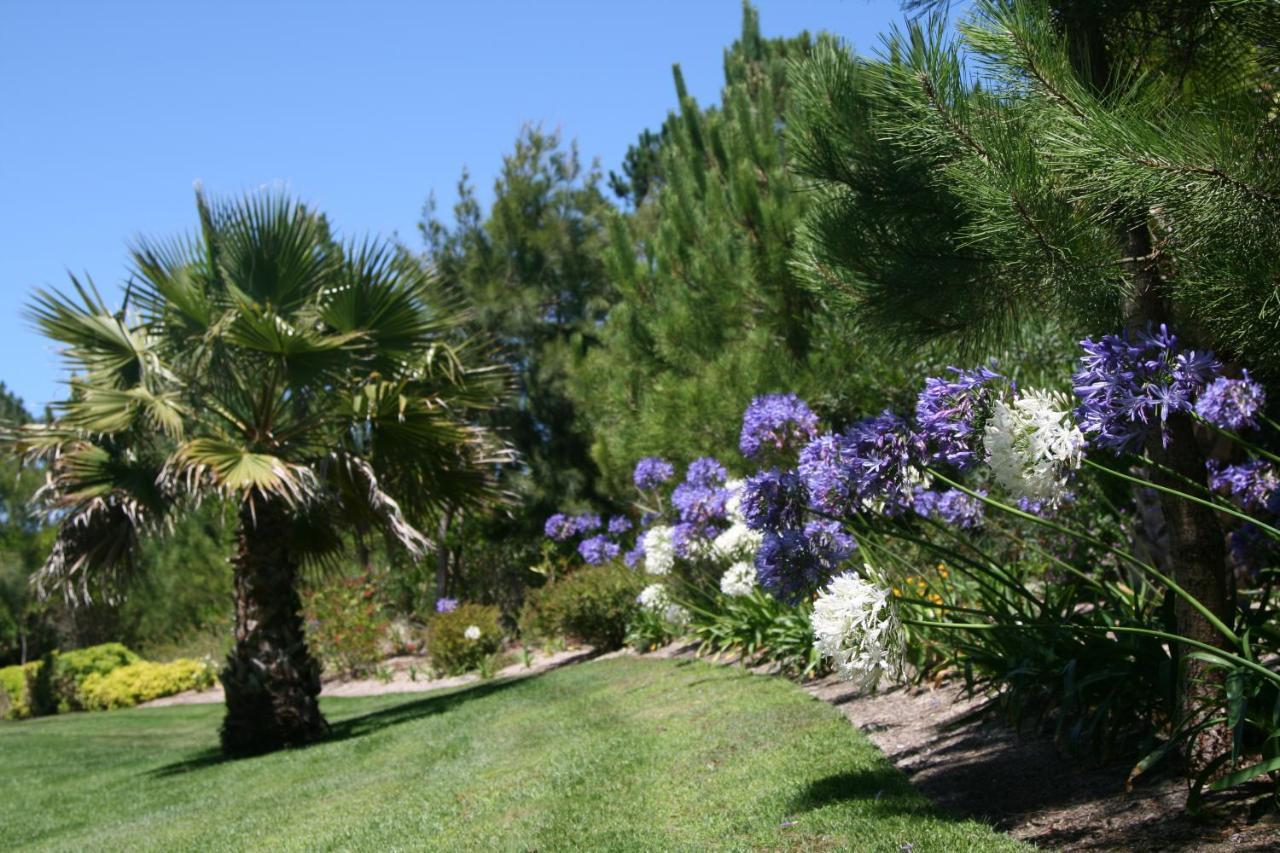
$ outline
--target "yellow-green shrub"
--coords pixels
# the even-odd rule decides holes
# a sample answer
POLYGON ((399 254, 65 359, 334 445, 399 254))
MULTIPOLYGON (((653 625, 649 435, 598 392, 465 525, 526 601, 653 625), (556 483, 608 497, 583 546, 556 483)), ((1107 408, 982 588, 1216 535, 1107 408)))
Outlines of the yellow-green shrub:
POLYGON ((27 683, 29 674, 34 678, 36 669, 40 666, 39 660, 23 665, 16 665, 0 668, 0 719, 22 719, 32 715, 27 694, 27 683))
POLYGON ((54 659, 52 678, 52 688, 59 712, 84 708, 84 703, 80 693, 84 681, 92 674, 105 675, 121 667, 141 662, 141 658, 121 643, 106 643, 58 654, 54 659))
POLYGON ((95 673, 87 676, 81 685, 80 694, 85 707, 91 710, 125 708, 154 699, 194 689, 205 689, 213 686, 216 677, 214 667, 205 661, 180 659, 167 663, 159 663, 142 661, 118 668, 104 675, 95 673))
POLYGON ((500 611, 498 607, 473 604, 462 604, 452 611, 434 615, 428 625, 427 638, 427 652, 433 668, 445 674, 458 674, 478 668, 485 658, 497 652, 501 645, 500 611), (474 627, 479 629, 480 637, 472 639, 466 636, 467 628, 474 627))

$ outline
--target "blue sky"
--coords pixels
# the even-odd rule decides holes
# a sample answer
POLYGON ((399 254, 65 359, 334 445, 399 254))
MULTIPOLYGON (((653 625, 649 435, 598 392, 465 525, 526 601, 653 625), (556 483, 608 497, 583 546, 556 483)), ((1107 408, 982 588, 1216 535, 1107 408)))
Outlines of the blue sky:
MULTIPOLYGON (((60 372, 55 348, 31 330, 22 313, 33 287, 65 286, 68 271, 89 273, 103 292, 115 292, 125 273, 127 243, 139 234, 166 235, 193 227, 193 181, 217 195, 279 184, 325 212, 341 233, 396 235, 418 248, 416 225, 430 190, 446 210, 464 165, 485 197, 502 158, 524 123, 535 122, 578 141, 584 158, 613 169, 642 128, 656 128, 674 104, 670 66, 679 61, 692 94, 705 104, 716 99, 722 80, 722 52, 740 31, 740 0, 653 0, 605 3, 598 0, 424 0, 276 1, 9 0, 0 7, 0 376, 34 411, 59 395, 60 372)), ((767 36, 826 29, 867 50, 900 14, 897 0, 760 0, 761 26, 767 36)))

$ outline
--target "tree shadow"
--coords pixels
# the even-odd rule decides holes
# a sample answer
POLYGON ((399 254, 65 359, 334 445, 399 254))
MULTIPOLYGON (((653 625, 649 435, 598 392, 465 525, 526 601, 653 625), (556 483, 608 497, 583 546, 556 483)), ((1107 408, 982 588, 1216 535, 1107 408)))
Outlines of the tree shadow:
MULTIPOLYGON (((447 712, 463 704, 501 692, 537 677, 543 673, 531 675, 476 683, 410 700, 382 709, 353 717, 345 718, 331 724, 328 737, 311 744, 288 748, 293 750, 310 749, 369 735, 391 727, 447 712)), ((251 760, 274 754, 273 752, 250 756, 226 756, 219 748, 209 748, 195 753, 192 757, 156 768, 146 773, 153 778, 167 778, 227 763, 251 760)))
POLYGON ((790 803, 789 812, 794 813, 816 810, 826 806, 856 801, 873 802, 878 810, 896 815, 947 816, 937 810, 928 802, 921 799, 895 768, 882 768, 833 774, 813 782, 790 803))

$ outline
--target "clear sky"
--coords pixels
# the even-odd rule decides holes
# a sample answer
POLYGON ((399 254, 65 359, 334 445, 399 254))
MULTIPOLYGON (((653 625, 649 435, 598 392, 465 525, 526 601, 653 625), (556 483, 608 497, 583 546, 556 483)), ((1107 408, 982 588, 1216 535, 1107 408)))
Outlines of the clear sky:
MULTIPOLYGON (((722 53, 740 31, 740 0, 307 0, 111 0, 1 0, 0 5, 0 378, 36 411, 58 396, 61 375, 54 347, 31 330, 23 314, 32 287, 65 286, 68 271, 89 273, 102 291, 115 294, 126 269, 126 245, 138 234, 167 235, 194 227, 193 182, 198 179, 215 195, 280 184, 327 214, 340 233, 398 235, 414 249, 421 245, 415 228, 430 190, 447 210, 464 165, 486 199, 499 163, 524 123, 535 122, 578 141, 584 158, 613 169, 642 128, 656 128, 675 103, 670 66, 680 62, 691 92, 704 105, 716 99, 722 80, 722 53)), ((762 29, 768 36, 826 29, 864 50, 876 47, 877 35, 902 17, 896 0, 759 0, 762 29)))

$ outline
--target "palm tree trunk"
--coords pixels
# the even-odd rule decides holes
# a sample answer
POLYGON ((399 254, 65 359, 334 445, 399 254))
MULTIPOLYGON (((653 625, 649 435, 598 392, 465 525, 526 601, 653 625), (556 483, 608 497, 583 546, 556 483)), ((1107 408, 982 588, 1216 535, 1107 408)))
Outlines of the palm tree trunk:
POLYGON ((221 731, 222 750, 229 755, 249 755, 316 741, 328 733, 328 725, 319 710, 320 668, 306 646, 300 599, 297 589, 298 561, 289 549, 287 535, 288 509, 277 502, 258 501, 252 513, 247 502, 241 508, 235 571, 235 645, 220 676, 226 693, 226 713, 221 731))

